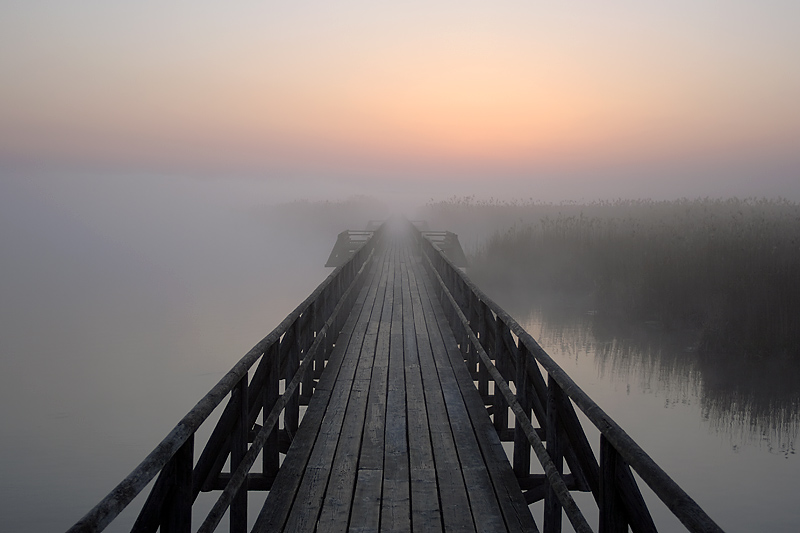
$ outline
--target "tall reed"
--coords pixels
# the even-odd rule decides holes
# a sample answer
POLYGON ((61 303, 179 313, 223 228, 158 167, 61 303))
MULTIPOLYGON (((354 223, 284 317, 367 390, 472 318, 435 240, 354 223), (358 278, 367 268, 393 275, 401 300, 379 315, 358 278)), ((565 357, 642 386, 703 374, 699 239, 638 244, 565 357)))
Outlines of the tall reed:
POLYGON ((698 374, 702 382, 704 410, 712 418, 739 412, 759 427, 797 426, 797 408, 800 398, 800 205, 782 200, 750 199, 702 199, 661 202, 648 200, 563 204, 480 202, 466 199, 427 205, 428 217, 458 232, 481 228, 488 236, 476 239, 470 254, 470 276, 502 303, 518 309, 572 307, 585 316, 590 313, 597 335, 609 338, 629 337, 631 327, 656 328, 674 337, 698 339, 692 353, 678 362, 686 373, 698 374))

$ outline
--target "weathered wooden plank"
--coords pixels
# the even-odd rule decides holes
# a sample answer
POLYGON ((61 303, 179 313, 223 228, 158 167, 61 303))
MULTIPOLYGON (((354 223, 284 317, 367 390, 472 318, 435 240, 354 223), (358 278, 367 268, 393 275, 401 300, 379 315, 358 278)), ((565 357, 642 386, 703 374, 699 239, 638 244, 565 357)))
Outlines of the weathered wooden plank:
POLYGON ((371 309, 377 293, 379 277, 375 271, 380 272, 381 260, 372 265, 373 271, 359 294, 338 338, 325 370, 318 383, 295 440, 277 475, 271 491, 255 523, 254 531, 276 531, 282 529, 290 512, 310 457, 331 402, 333 389, 338 377, 346 355, 353 353, 348 348, 359 318, 364 309, 371 309))
POLYGON ((439 493, 440 513, 444 530, 449 532, 464 531, 475 531, 475 525, 470 511, 470 506, 452 432, 447 414, 436 364, 434 360, 428 328, 436 326, 430 305, 423 309, 417 275, 419 268, 410 269, 409 275, 419 361, 426 402, 426 406, 439 493))
MULTIPOLYGON (((461 356, 437 300, 431 298, 423 300, 423 306, 430 305, 432 309, 431 315, 433 320, 428 329, 434 358, 438 371, 449 422, 452 430, 476 529, 480 531, 494 531, 506 529, 500 506, 493 489, 490 475, 484 462, 461 390, 458 377, 461 377, 472 396, 479 404, 486 424, 493 433, 491 424, 483 409, 482 401, 474 387, 471 377, 462 362, 461 356)), ((424 280, 427 276, 421 273, 417 277, 424 280)))
MULTIPOLYGON (((311 452, 307 462, 300 471, 292 474, 298 478, 299 484, 292 495, 296 497, 296 503, 287 514, 286 531, 307 531, 313 528, 317 518, 326 486, 330 475, 331 465, 339 435, 339 431, 346 407, 348 397, 336 394, 330 397, 329 403, 317 436, 317 441, 311 452)), ((282 492, 287 489, 277 484, 284 469, 282 468, 270 495, 282 492)))
MULTIPOLYGON (((262 473, 254 473, 252 472, 247 475, 247 486, 249 491, 267 491, 271 490, 272 484, 274 482, 275 476, 269 476, 262 473)), ((232 477, 230 473, 222 473, 217 479, 215 483, 212 487, 212 490, 224 490, 230 481, 232 477)))
MULTIPOLYGON (((356 480, 359 449, 362 435, 368 391, 354 385, 349 396, 349 401, 344 416, 330 471, 330 479, 325 484, 321 483, 316 486, 317 492, 311 497, 301 499, 303 507, 310 508, 318 496, 322 499, 317 526, 322 531, 334 532, 347 530, 348 522, 356 480)), ((298 514, 298 508, 293 513, 298 514)), ((314 515, 309 509, 309 515, 314 515)))
POLYGON ((391 327, 391 321, 384 318, 391 317, 394 295, 394 273, 395 263, 391 261, 386 264, 386 272, 381 282, 384 296, 376 329, 369 328, 368 333, 376 335, 376 340, 371 382, 365 417, 358 471, 349 527, 350 531, 377 531, 380 524, 383 475, 386 403, 391 327))
MULTIPOLYGON (((496 492, 495 505, 500 507, 503 519, 508 530, 521 531, 538 531, 517 482, 498 437, 483 408, 482 401, 476 393, 471 377, 465 368, 459 362, 454 339, 449 332, 449 326, 445 320, 441 305, 438 300, 431 298, 433 312, 438 324, 441 338, 446 350, 446 356, 451 361, 453 377, 457 384, 459 394, 462 398, 469 415, 468 421, 473 427, 474 434, 473 442, 477 439, 478 452, 487 458, 482 470, 488 474, 489 484, 496 492)), ((433 283, 426 277, 427 285, 433 283)), ((468 490, 471 484, 468 480, 468 490)), ((476 522, 480 529, 480 522, 476 522)), ((465 480, 467 474, 465 468, 465 480)), ((461 453, 459 447, 459 458, 461 453)))
POLYGON ((363 306, 358 320, 349 339, 346 354, 334 383, 331 399, 319 430, 319 436, 306 466, 303 478, 297 490, 297 499, 300 504, 293 507, 284 527, 288 531, 312 531, 320 514, 331 473, 335 453, 341 437, 348 403, 352 397, 358 403, 361 396, 366 396, 361 389, 353 387, 353 382, 360 357, 368 323, 377 301, 377 289, 368 304, 363 306))
MULTIPOLYGON (((315 392, 314 399, 305 416, 290 450, 277 474, 272 486, 275 490, 271 490, 254 526, 254 531, 280 531, 289 513, 310 454, 316 440, 318 428, 322 421, 325 412, 325 408, 330 400, 331 391, 324 390, 315 392), (311 409, 317 406, 322 408, 311 409)), ((333 353, 334 361, 337 354, 333 353)))
POLYGON ((370 389, 365 420, 359 464, 359 468, 364 469, 383 470, 386 403, 391 325, 390 321, 383 321, 384 317, 391 316, 393 297, 393 285, 387 286, 387 279, 393 279, 394 273, 394 264, 387 261, 381 283, 383 298, 377 332, 373 367, 372 372, 372 384, 370 389))
POLYGON ((381 531, 409 531, 411 526, 410 521, 410 487, 407 433, 403 340, 402 317, 402 298, 398 289, 400 282, 400 269, 396 269, 394 277, 395 296, 392 307, 386 413, 384 461, 383 497, 381 515, 381 531))
POLYGON ((436 473, 421 373, 412 300, 409 268, 412 259, 409 251, 406 247, 403 251, 405 260, 401 265, 401 272, 406 392, 408 424, 411 495, 411 516, 413 531, 438 532, 443 531, 439 506, 436 473))
MULTIPOLYGON (((373 361, 375 354, 378 330, 381 320, 382 308, 381 301, 387 285, 381 280, 370 316, 362 315, 360 320, 368 319, 367 325, 364 329, 364 337, 357 365, 338 443, 332 465, 331 476, 324 493, 324 499, 316 527, 321 531, 339 532, 347 530, 356 482, 358 461, 365 421, 367 403, 371 382, 373 361)), ((338 388, 335 391, 347 392, 338 388)))
POLYGON ((379 530, 383 471, 376 469, 359 469, 357 476, 356 487, 353 499, 353 505, 349 529, 350 532, 373 533, 379 530))
POLYGON ((373 370, 373 381, 370 388, 360 456, 360 467, 366 469, 383 469, 386 409, 386 398, 387 392, 388 370, 389 333, 385 335, 379 335, 376 345, 376 365, 373 370))

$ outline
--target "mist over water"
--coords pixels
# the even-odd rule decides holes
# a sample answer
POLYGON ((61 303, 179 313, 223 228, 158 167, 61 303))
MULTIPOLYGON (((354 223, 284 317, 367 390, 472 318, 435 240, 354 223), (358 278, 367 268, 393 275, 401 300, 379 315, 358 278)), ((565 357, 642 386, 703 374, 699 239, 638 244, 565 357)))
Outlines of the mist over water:
MULTIPOLYGON (((466 250, 474 255, 497 230, 528 222, 513 206, 499 214, 490 207, 444 212, 433 203, 414 212, 443 182, 428 188, 363 188, 378 199, 348 198, 348 192, 362 189, 332 182, 298 184, 134 174, 16 174, 7 170, 0 181, 0 418, 4 430, 0 448, 0 510, 9 531, 65 530, 121 480, 248 349, 270 331, 330 273, 323 266, 338 233, 399 211, 429 221, 432 228, 457 231, 466 250)), ((578 307, 534 304, 519 291, 489 293, 514 314, 574 378, 726 529, 748 531, 768 523, 773 531, 792 531, 800 521, 793 504, 800 496, 790 482, 799 473, 795 445, 798 428, 794 375, 786 373, 785 397, 771 400, 732 387, 723 379, 710 382, 698 354, 698 333, 684 329, 679 335, 651 323, 637 328, 604 321, 584 299, 578 307), (769 510, 755 513, 747 505, 769 510)), ((506 281, 515 286, 525 279, 509 277, 506 281)))
POLYGON ((357 207, 308 218, 309 208, 275 210, 274 201, 257 182, 206 181, 156 176, 8 176, 0 179, 0 243, 2 247, 0 285, 0 418, 4 431, 0 446, 0 511, 7 531, 64 531, 96 503, 140 461, 244 353, 271 330, 331 272, 323 266, 338 233, 348 227, 361 228, 376 214, 357 207))

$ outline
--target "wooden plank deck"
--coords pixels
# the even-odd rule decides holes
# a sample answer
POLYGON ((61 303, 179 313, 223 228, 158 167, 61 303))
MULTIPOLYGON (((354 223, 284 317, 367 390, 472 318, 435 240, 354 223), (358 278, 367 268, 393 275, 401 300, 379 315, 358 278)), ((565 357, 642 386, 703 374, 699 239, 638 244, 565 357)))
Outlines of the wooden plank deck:
POLYGON ((537 531, 507 458, 442 311, 434 287, 409 236, 388 236, 373 263, 369 276, 338 339, 293 442, 253 529, 258 531, 537 531))

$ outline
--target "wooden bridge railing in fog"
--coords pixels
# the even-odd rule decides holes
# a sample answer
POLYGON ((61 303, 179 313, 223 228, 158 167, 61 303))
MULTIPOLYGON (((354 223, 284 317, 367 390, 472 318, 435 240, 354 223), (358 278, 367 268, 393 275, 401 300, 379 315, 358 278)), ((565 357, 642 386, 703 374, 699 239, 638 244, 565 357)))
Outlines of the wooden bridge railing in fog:
POLYGON ((190 531, 193 504, 201 491, 223 490, 221 495, 201 527, 206 530, 213 530, 230 507, 231 531, 241 531, 246 527, 248 490, 268 490, 279 468, 279 453, 286 452, 298 427, 300 403, 307 404, 360 287, 378 239, 374 236, 345 263, 333 271, 313 293, 282 321, 280 325, 251 349, 175 427, 143 461, 97 505, 68 531, 73 532, 103 531, 133 500, 153 478, 158 477, 131 531, 190 531), (195 433, 227 396, 228 402, 199 457, 195 463, 194 440, 195 433), (262 473, 249 473, 262 450, 262 473), (229 460, 231 475, 221 471, 229 460), (262 425, 255 423, 261 412, 262 425), (252 378, 248 380, 249 371, 254 367, 252 378), (275 432, 280 419, 282 428, 275 432))
POLYGON ((543 531, 561 531, 563 513, 577 532, 593 530, 571 497, 571 491, 591 492, 599 509, 599 532, 656 530, 630 468, 634 469, 690 531, 719 531, 716 525, 564 372, 508 314, 486 297, 435 243, 406 222, 393 229, 383 225, 273 331, 244 356, 180 422, 144 461, 69 531, 102 531, 158 475, 131 530, 136 531, 190 532, 193 507, 200 492, 221 491, 198 531, 214 531, 228 512, 231 533, 247 531, 248 491, 271 491, 252 530, 409 530, 538 531, 527 505, 544 499, 543 531), (202 450, 195 454, 195 434, 227 397, 228 401, 202 450), (600 431, 599 462, 576 415, 576 406, 600 431), (510 464, 500 442, 514 442, 510 464), (541 465, 532 468, 531 449, 541 465))
POLYGON ((561 531, 562 508, 576 531, 593 531, 570 495, 570 490, 590 491, 599 508, 599 532, 627 531, 646 532, 657 530, 631 471, 632 467, 689 531, 721 531, 714 521, 651 459, 631 437, 594 402, 511 316, 489 298, 448 258, 429 241, 420 235, 418 239, 429 269, 440 285, 440 299, 465 359, 501 438, 513 442, 513 468, 529 503, 544 499, 544 532, 561 531), (573 407, 578 407, 600 432, 600 459, 599 464, 573 407), (530 474, 530 452, 531 446, 544 471, 544 475, 530 474), (509 407, 515 416, 512 427, 508 416, 509 407), (570 474, 563 474, 564 459, 569 467, 570 474))

